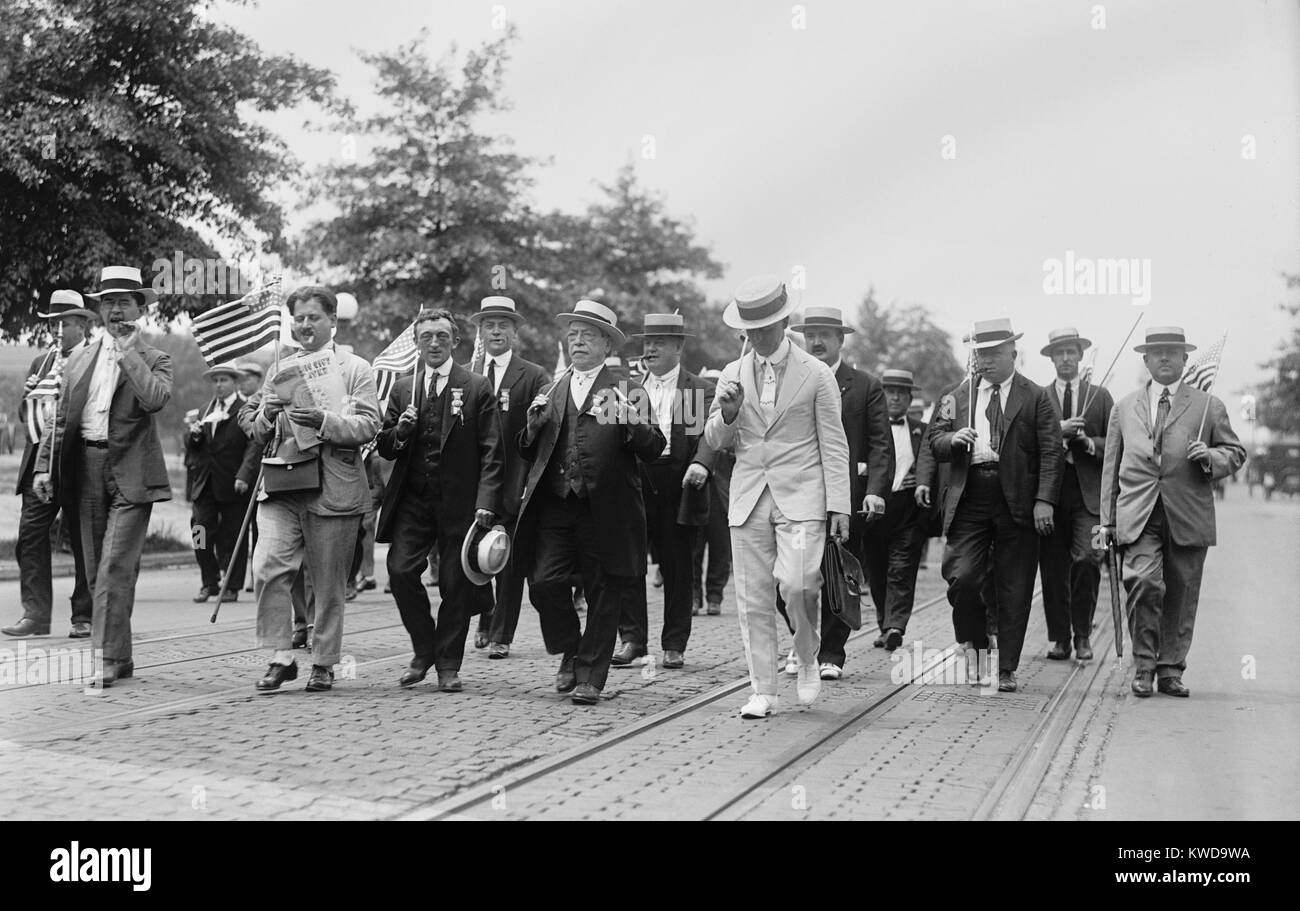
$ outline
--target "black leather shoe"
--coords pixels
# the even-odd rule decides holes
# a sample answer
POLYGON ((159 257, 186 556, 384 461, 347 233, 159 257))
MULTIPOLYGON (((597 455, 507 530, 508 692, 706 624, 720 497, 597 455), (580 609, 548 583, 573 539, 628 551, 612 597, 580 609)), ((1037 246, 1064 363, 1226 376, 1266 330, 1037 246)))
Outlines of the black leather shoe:
POLYGON ((873 647, 879 648, 883 648, 885 643, 885 639, 884 632, 882 631, 873 641, 873 647))
POLYGON ((1132 681, 1131 688, 1135 696, 1142 698, 1153 696, 1152 673, 1147 673, 1139 672, 1132 681))
POLYGON ((1017 681, 1014 672, 1005 670, 1000 670, 999 675, 998 692, 1012 693, 1017 691, 1018 687, 1017 681))
POLYGON ((438 678, 439 690, 443 692, 455 693, 462 692, 463 685, 456 671, 438 671, 438 678))
POLYGON ((565 654, 556 677, 555 687, 558 693, 567 693, 573 691, 576 686, 576 679, 574 667, 577 656, 570 654, 565 654))
POLYGON ((663 657, 662 666, 668 669, 678 669, 684 667, 684 657, 683 652, 674 650, 666 650, 663 657))
MULTIPOLYGON (((124 679, 133 678, 134 674, 134 667, 133 660, 128 659, 124 661, 116 661, 112 662, 116 679, 124 679)), ((106 661, 106 665, 110 662, 106 661)))
POLYGON ((425 679, 432 663, 427 663, 419 659, 413 659, 408 667, 403 673, 399 681, 399 686, 404 687, 412 686, 421 682, 425 679))
POLYGON ((475 635, 473 646, 476 649, 481 649, 486 648, 489 643, 488 634, 486 630, 478 630, 475 635))
POLYGON ((207 601, 211 598, 217 596, 219 592, 218 588, 205 586, 201 588, 193 599, 193 603, 203 603, 207 601))
POLYGON ((24 618, 12 626, 1 628, 0 633, 10 636, 17 637, 23 637, 37 635, 49 635, 50 631, 49 626, 41 627, 35 621, 28 618, 24 618))
POLYGON ((1159 679, 1157 686, 1160 693, 1172 696, 1185 698, 1190 696, 1190 690, 1182 682, 1180 678, 1176 677, 1167 677, 1159 679))
POLYGON ((1094 654, 1090 644, 1089 638, 1085 636, 1079 636, 1074 639, 1075 652, 1077 659, 1081 661, 1088 661, 1093 659, 1094 654))
POLYGON ((891 628, 886 633, 884 640, 884 647, 888 652, 892 652, 901 646, 903 639, 903 632, 897 629, 891 628))
POLYGON ((357 583, 356 587, 359 592, 374 590, 377 586, 375 579, 372 577, 362 577, 357 583))
POLYGON ((600 698, 600 691, 593 685, 589 683, 584 683, 577 686, 572 695, 572 700, 575 704, 588 705, 593 705, 598 703, 600 698))
POLYGON ((490 642, 488 648, 488 655, 489 659, 504 659, 509 657, 510 651, 509 643, 490 642))
POLYGON ((1049 660, 1068 660, 1071 654, 1071 647, 1069 641, 1058 641, 1053 643, 1046 656, 1049 660))
POLYGON ((69 634, 69 638, 88 638, 93 634, 90 622, 81 621, 73 623, 69 634))
POLYGON ((631 665, 639 658, 644 657, 647 653, 646 647, 631 643, 624 643, 622 647, 615 653, 611 659, 611 666, 620 667, 626 667, 631 665))
POLYGON ((307 692, 319 692, 331 690, 334 677, 332 670, 324 666, 317 665, 313 665, 311 673, 307 684, 305 688, 307 692))
POLYGON ((358 597, 358 590, 350 581, 345 588, 344 599, 346 603, 354 600, 358 597))
POLYGON ((706 615, 711 616, 717 616, 722 614, 722 605, 720 601, 709 601, 707 604, 706 615))
POLYGON ((256 689, 261 692, 269 692, 277 690, 283 682, 295 680, 298 675, 298 667, 295 661, 288 665, 273 663, 269 664, 267 673, 256 685, 256 689))
POLYGON ((307 629, 303 628, 294 631, 290 646, 294 649, 306 648, 308 637, 308 633, 307 629))

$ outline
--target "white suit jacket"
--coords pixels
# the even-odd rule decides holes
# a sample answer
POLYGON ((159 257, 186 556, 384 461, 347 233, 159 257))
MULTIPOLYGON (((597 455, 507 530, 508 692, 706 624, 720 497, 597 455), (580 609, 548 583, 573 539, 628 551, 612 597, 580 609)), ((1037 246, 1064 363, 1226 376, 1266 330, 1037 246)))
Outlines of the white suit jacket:
MULTIPOLYGON (((745 398, 733 424, 725 423, 716 397, 705 427, 705 440, 714 450, 734 447, 736 458, 730 487, 729 526, 743 526, 765 489, 770 489, 779 510, 789 519, 799 521, 826 520, 828 512, 851 514, 849 450, 841 419, 841 395, 833 373, 825 364, 792 343, 773 418, 769 421, 762 411, 754 378, 754 354, 751 350, 736 363, 745 398)), ((724 372, 728 379, 736 375, 733 365, 724 372)))

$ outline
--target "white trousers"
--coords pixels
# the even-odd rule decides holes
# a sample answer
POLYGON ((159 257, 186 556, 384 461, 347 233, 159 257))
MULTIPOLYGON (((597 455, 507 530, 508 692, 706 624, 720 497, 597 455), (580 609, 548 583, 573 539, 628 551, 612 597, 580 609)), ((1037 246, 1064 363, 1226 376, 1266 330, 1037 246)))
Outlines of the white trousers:
POLYGON ((794 521, 787 519, 776 505, 769 489, 765 489, 744 525, 730 527, 738 619, 754 694, 777 695, 779 622, 776 606, 778 588, 795 631, 795 650, 801 664, 816 666, 820 644, 820 614, 821 564, 826 534, 826 520, 794 521))

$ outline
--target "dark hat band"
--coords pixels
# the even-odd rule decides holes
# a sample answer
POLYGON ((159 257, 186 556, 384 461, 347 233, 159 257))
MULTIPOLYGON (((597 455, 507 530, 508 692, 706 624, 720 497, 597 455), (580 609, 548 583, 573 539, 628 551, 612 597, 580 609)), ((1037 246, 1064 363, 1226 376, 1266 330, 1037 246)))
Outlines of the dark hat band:
POLYGON ((144 287, 142 283, 130 279, 118 278, 112 278, 104 281, 101 285, 99 293, 101 295, 106 293, 119 291, 126 292, 137 292, 142 291, 144 287))
POLYGON ((1181 334, 1165 333, 1159 333, 1157 334, 1151 334, 1146 336, 1146 345, 1152 345, 1164 343, 1184 344, 1186 341, 1185 336, 1181 334))
POLYGON ((824 326, 834 328, 846 328, 842 320, 829 317, 817 316, 810 317, 805 317, 801 325, 808 326, 824 326))
POLYGON ((736 301, 738 315, 743 319, 751 321, 767 318, 777 313, 785 306, 788 299, 787 293, 784 289, 773 300, 760 304, 754 305, 736 301))
POLYGON ((997 330, 997 331, 981 333, 977 331, 974 336, 974 342, 981 343, 995 341, 1001 342, 1006 341, 1011 341, 1015 334, 1008 330, 997 330))

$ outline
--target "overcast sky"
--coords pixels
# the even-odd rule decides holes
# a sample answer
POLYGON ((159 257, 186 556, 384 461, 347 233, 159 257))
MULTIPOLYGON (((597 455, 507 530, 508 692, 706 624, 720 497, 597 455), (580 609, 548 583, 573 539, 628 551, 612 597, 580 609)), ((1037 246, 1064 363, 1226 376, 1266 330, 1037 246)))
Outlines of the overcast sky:
MULTIPOLYGON (((1151 293, 1144 324, 1179 324, 1204 348, 1230 327, 1221 393, 1261 378, 1257 367, 1293 322, 1276 309, 1286 295, 1279 271, 1300 272, 1300 14, 1293 2, 914 2, 706 0, 630 4, 577 0, 401 2, 392 0, 266 0, 259 8, 218 7, 216 15, 275 50, 336 71, 343 92, 367 109, 371 74, 355 53, 393 48, 427 26, 433 54, 492 40, 501 12, 520 29, 505 87, 515 109, 487 126, 514 139, 520 152, 555 160, 537 171, 536 203, 578 211, 629 161, 645 184, 666 194, 671 212, 689 218, 727 272, 707 289, 719 301, 749 274, 805 269, 804 303, 855 309, 870 284, 884 301, 921 302, 958 336, 976 319, 1008 315, 1026 336, 1026 374, 1042 383, 1052 372, 1037 352, 1051 327, 1070 323, 1097 342, 1101 372, 1138 311, 1127 295, 1045 294, 1044 262, 1065 257, 1149 261, 1151 293), (643 158, 645 136, 653 136, 655 158, 643 158)), ((303 110, 272 120, 301 159, 316 165, 339 153, 337 139, 303 130, 303 110)), ((1125 391, 1135 375, 1137 355, 1129 355, 1113 389, 1125 391)))

